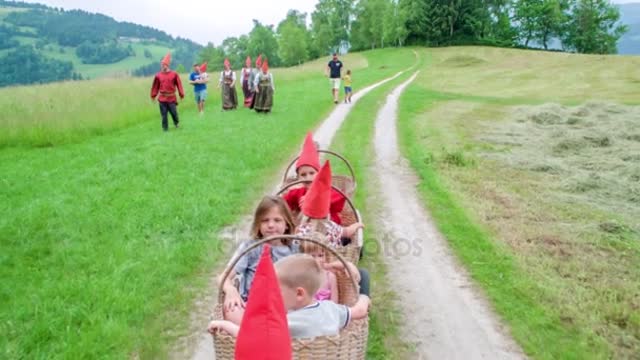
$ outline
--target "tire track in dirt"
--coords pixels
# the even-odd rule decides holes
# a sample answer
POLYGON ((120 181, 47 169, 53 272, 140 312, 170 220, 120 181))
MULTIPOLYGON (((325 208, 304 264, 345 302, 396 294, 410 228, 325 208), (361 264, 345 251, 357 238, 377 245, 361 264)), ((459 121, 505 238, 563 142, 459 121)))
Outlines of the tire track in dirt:
MULTIPOLYGON (((389 282, 397 293, 404 316, 404 325, 402 330, 404 337, 415 345, 416 359, 519 359, 526 358, 520 349, 510 337, 506 328, 499 323, 486 301, 474 287, 465 271, 459 266, 451 253, 445 240, 436 228, 429 214, 423 207, 417 189, 418 179, 398 150, 396 123, 399 97, 402 92, 417 76, 417 71, 411 78, 393 90, 377 115, 374 140, 375 144, 375 181, 383 191, 375 195, 381 208, 377 213, 388 249, 383 255, 388 267, 389 282)), ((380 248, 384 249, 386 245, 380 244, 380 248)))
MULTIPOLYGON (((209 276, 209 281, 204 293, 194 301, 193 310, 190 314, 190 333, 186 336, 179 339, 171 349, 168 358, 178 360, 188 359, 195 360, 210 360, 215 359, 212 338, 205 330, 214 305, 217 301, 217 292, 216 276, 223 271, 223 267, 216 267, 209 276)), ((351 110, 359 100, 372 90, 402 75, 406 70, 364 88, 353 95, 351 104, 338 104, 336 107, 314 132, 314 138, 319 144, 321 148, 325 149, 329 147, 335 135, 351 110)), ((221 240, 232 242, 236 244, 246 239, 249 232, 252 214, 248 214, 237 224, 223 230, 219 236, 221 240)), ((278 178, 268 182, 271 186, 265 187, 264 193, 275 193, 279 188, 281 176, 278 174, 278 178)))

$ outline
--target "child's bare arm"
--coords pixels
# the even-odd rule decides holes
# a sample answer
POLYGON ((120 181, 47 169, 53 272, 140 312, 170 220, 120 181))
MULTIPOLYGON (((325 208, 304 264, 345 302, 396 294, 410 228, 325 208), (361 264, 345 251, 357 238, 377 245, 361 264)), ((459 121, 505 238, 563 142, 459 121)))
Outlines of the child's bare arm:
POLYGON ((349 269, 345 269, 345 268, 341 261, 337 260, 333 261, 333 262, 325 264, 324 267, 325 269, 333 272, 338 271, 344 270, 345 272, 348 270, 348 274, 349 273, 353 275, 356 282, 360 282, 360 272, 359 272, 357 267, 352 263, 347 261, 346 263, 348 268, 349 269))
POLYGON ((370 305, 370 300, 368 296, 360 294, 358 300, 354 306, 350 307, 351 315, 351 319, 362 319, 366 317, 368 313, 368 309, 370 305))
MULTIPOLYGON (((244 302, 238 291, 229 278, 227 278, 224 284, 223 289, 225 295, 224 308, 228 311, 232 310, 232 309, 237 307, 244 308, 244 302)), ((217 280, 218 285, 222 282, 222 273, 217 280)))
POLYGON ((364 224, 358 222, 345 227, 343 227, 342 236, 343 237, 352 238, 352 236, 356 233, 358 229, 363 228, 364 228, 364 224))
POLYGON ((337 279, 334 273, 329 272, 329 279, 331 292, 331 296, 330 300, 335 303, 338 303, 339 299, 339 291, 337 283, 337 279))
POLYGON ((207 329, 209 333, 213 334, 219 330, 223 330, 232 336, 236 338, 239 331, 239 326, 229 321, 225 320, 215 320, 210 322, 207 329))

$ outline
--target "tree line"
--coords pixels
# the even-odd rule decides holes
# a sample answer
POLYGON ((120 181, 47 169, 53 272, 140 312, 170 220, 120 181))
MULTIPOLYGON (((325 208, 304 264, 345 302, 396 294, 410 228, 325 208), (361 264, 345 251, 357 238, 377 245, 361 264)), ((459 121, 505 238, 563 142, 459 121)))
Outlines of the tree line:
POLYGON ((627 30, 627 26, 620 24, 619 9, 608 0, 319 0, 307 24, 308 15, 292 9, 277 26, 263 24, 254 19, 251 33, 236 37, 227 38, 219 45, 209 44, 199 53, 198 60, 220 65, 227 56, 236 67, 242 66, 247 55, 264 54, 274 66, 290 66, 340 50, 360 50, 409 45, 437 46, 460 45, 488 45, 492 46, 549 49, 554 44, 564 51, 583 53, 612 54, 617 52, 616 42, 627 30))
POLYGON ((0 66, 3 70, 0 74, 0 87, 11 85, 24 85, 36 83, 44 83, 67 80, 83 80, 82 75, 73 71, 73 64, 69 61, 62 61, 45 57, 41 55, 29 44, 24 46, 20 46, 12 50, 4 56, 0 57, 0 66))

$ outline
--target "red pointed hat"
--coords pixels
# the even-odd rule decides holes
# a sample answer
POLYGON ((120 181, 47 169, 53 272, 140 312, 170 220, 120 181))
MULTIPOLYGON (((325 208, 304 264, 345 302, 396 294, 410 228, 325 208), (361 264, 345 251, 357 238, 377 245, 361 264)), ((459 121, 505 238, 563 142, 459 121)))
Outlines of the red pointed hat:
POLYGON ((256 67, 261 67, 262 63, 262 56, 261 54, 257 57, 256 62, 256 67))
POLYGON ((266 58, 262 63, 262 71, 266 73, 269 70, 268 61, 266 58))
POLYGON ((278 281, 271 258, 271 247, 266 243, 263 247, 262 254, 254 275, 254 279, 236 341, 235 360, 287 360, 292 359, 291 341, 285 309, 278 281))
POLYGON ((311 133, 308 133, 306 137, 304 142, 303 147, 298 160, 296 163, 296 170, 302 166, 308 166, 313 167, 318 172, 320 168, 320 162, 318 152, 311 133))
POLYGON ((229 59, 227 58, 225 58, 224 62, 224 66, 227 67, 229 67, 229 69, 231 65, 229 59))
POLYGON ((252 61, 251 62, 251 57, 249 56, 247 56, 245 63, 245 64, 247 68, 251 67, 252 61))
POLYGON ((169 65, 171 61, 171 54, 169 51, 163 58, 161 61, 161 64, 164 65, 169 65))
POLYGON ((331 169, 329 161, 327 160, 314 179, 307 192, 301 210, 303 214, 311 218, 320 219, 325 218, 329 215, 330 209, 332 184, 331 177, 331 169))
POLYGON ((207 62, 204 62, 204 63, 200 65, 200 71, 202 72, 206 72, 207 68, 207 62))

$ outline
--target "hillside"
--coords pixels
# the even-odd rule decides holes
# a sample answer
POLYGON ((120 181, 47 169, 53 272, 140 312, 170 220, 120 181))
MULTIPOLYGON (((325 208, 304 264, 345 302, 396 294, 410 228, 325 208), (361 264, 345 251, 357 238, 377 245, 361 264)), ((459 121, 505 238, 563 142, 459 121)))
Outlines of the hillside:
POLYGON ((149 70, 141 71, 145 66, 156 65, 161 57, 168 51, 173 51, 174 66, 181 64, 188 68, 201 46, 189 40, 173 37, 162 31, 149 27, 126 22, 119 22, 108 16, 76 10, 66 11, 37 4, 29 4, 4 1, 0 1, 0 65, 4 70, 4 75, 0 75, 0 86, 19 84, 41 83, 60 80, 93 78, 133 74, 137 71, 142 75, 149 75, 149 70))
POLYGON ((618 50, 620 54, 631 55, 636 55, 640 54, 640 3, 632 3, 628 4, 623 4, 619 5, 620 9, 622 23, 629 25, 629 31, 618 41, 618 50))

